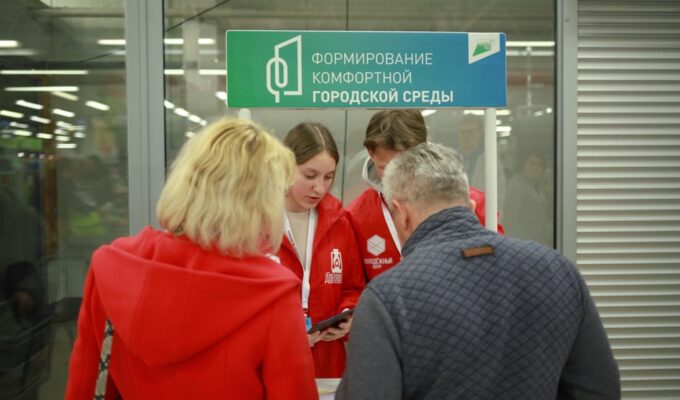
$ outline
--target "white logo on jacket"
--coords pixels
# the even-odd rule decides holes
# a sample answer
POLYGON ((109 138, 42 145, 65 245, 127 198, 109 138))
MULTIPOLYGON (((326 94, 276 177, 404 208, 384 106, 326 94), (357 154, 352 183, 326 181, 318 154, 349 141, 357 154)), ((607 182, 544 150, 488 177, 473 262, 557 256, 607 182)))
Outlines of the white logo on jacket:
POLYGON ((325 284, 342 284, 342 272, 343 268, 342 261, 342 255, 338 248, 331 251, 331 272, 327 272, 325 278, 325 284))
POLYGON ((371 237, 367 240, 367 251, 371 254, 375 256, 382 254, 385 250, 385 239, 380 236, 376 234, 371 237))

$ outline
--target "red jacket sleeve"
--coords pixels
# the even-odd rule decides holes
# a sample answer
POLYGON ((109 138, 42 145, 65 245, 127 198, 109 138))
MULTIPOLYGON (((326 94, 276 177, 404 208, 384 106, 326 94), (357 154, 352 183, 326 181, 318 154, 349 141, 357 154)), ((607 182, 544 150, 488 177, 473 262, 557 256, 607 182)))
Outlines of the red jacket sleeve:
POLYGON ((311 351, 307 341, 304 318, 300 311, 301 305, 297 293, 291 292, 278 301, 271 312, 272 319, 269 328, 263 368, 263 378, 267 399, 277 400, 318 399, 315 378, 315 370, 311 351))
MULTIPOLYGON (((471 186, 469 196, 470 194, 470 199, 475 201, 476 205, 474 211, 481 224, 485 227, 485 193, 471 186)), ((497 232, 504 235, 504 229, 500 221, 497 225, 497 232)), ((499 219, 499 215, 497 212, 497 218, 499 219)))
POLYGON ((341 299, 339 307, 335 312, 340 312, 347 308, 354 308, 358 301, 359 297, 365 286, 365 278, 363 265, 359 247, 354 231, 347 217, 343 217, 343 230, 346 236, 347 249, 344 253, 347 258, 344 262, 344 266, 341 299))

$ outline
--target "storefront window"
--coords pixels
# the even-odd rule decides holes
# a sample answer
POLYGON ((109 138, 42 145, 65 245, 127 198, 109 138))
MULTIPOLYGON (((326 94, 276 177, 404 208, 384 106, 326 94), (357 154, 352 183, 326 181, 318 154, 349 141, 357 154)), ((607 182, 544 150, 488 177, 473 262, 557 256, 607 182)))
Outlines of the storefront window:
MULTIPOLYGON (((366 153, 362 146, 366 124, 375 110, 309 110, 231 109, 225 107, 225 31, 231 29, 295 30, 425 31, 482 32, 503 32, 507 33, 508 108, 498 110, 499 216, 510 236, 535 240, 550 246, 554 246, 554 143, 554 4, 533 0, 519 2, 465 1, 396 2, 390 1, 297 1, 273 2, 258 1, 200 2, 181 0, 165 0, 166 45, 165 49, 167 162, 171 162, 183 142, 199 130, 206 122, 225 115, 245 116, 265 125, 282 138, 291 127, 302 121, 313 120, 326 124, 332 131, 343 155, 332 193, 347 204, 367 188, 361 179, 361 170, 366 153)), ((429 140, 458 148, 466 158, 471 183, 484 191, 483 162, 481 156, 483 110, 442 109, 423 110, 428 126, 429 140)))
POLYGON ((3 289, 0 307, 0 399, 62 399, 65 391, 69 357, 76 334, 76 321, 84 281, 92 251, 101 244, 128 233, 127 156, 125 89, 124 15, 122 1, 81 0, 5 1, 0 8, 0 175, 0 285, 3 289))

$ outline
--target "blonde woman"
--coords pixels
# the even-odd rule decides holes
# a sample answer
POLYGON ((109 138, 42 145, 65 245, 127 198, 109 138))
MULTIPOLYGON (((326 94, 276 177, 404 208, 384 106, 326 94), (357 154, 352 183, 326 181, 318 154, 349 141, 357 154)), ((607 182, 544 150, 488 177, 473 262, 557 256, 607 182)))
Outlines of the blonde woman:
POLYGON ((72 353, 67 394, 67 399, 92 399, 107 320, 113 327, 106 398, 143 399, 219 399, 317 399, 313 363, 306 336, 299 295, 300 283, 294 274, 268 257, 279 249, 283 232, 284 194, 294 178, 295 163, 293 154, 260 127, 249 121, 223 118, 186 143, 174 163, 157 205, 157 216, 163 231, 147 227, 137 235, 119 239, 95 251, 87 280, 78 326, 79 334, 72 353))

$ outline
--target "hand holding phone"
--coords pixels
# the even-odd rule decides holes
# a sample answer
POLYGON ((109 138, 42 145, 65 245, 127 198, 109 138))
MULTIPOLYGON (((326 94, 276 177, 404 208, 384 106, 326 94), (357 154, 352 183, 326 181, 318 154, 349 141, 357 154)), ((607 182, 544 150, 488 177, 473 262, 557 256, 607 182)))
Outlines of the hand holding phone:
POLYGON ((327 329, 328 328, 335 327, 335 328, 339 327, 340 323, 348 321, 353 313, 354 309, 348 309, 332 317, 313 325, 307 332, 309 334, 327 329))

